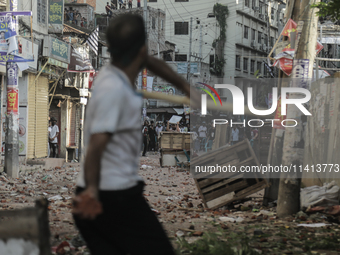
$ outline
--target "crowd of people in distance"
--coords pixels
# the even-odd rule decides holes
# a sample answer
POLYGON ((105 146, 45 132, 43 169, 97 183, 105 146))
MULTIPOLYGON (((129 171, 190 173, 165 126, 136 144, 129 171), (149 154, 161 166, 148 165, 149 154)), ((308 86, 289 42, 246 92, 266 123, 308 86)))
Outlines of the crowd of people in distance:
MULTIPOLYGON (((192 131, 194 134, 195 143, 194 141, 194 151, 196 152, 204 150, 207 148, 211 149, 216 134, 215 130, 217 130, 213 126, 213 122, 208 124, 204 121, 200 124, 194 125, 192 131)), ((228 145, 232 146, 241 141, 247 138, 250 142, 250 143, 256 154, 258 150, 258 137, 259 133, 257 128, 245 128, 241 125, 237 126, 238 125, 233 125, 232 129, 227 128, 227 135, 228 145)))
MULTIPOLYGON (((116 6, 111 0, 111 5, 108 1, 107 4, 105 7, 106 14, 110 17, 112 16, 113 10, 121 9, 125 9, 129 8, 130 9, 132 8, 133 0, 118 0, 118 6, 116 6)), ((141 0, 137 0, 137 6, 138 8, 141 7, 141 0)))
POLYGON ((159 147, 159 141, 160 135, 162 131, 175 132, 190 132, 190 124, 179 123, 179 122, 175 124, 169 123, 169 121, 161 122, 157 122, 155 125, 154 121, 150 121, 150 124, 146 119, 142 128, 143 140, 143 152, 142 156, 145 156, 147 151, 158 151, 159 147))
POLYGON ((87 27, 87 20, 84 16, 83 18, 81 14, 79 11, 80 10, 70 9, 65 8, 64 13, 64 22, 67 23, 83 27, 87 27))

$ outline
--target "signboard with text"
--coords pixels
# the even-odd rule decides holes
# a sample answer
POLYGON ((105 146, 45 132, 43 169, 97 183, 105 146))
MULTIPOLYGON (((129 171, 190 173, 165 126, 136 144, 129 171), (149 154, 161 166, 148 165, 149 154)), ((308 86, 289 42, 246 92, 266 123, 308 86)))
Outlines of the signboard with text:
POLYGON ((49 44, 49 57, 50 57, 68 64, 70 63, 70 50, 71 52, 70 46, 69 44, 63 41, 56 38, 50 37, 49 44))
POLYGON ((64 1, 62 0, 49 0, 48 13, 48 32, 51 33, 63 33, 63 26, 64 6, 64 1))

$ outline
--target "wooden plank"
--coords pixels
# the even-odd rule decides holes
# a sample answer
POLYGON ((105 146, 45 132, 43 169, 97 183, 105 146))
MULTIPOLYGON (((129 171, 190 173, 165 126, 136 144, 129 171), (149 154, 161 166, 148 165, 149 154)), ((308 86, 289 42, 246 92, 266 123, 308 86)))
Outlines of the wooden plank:
MULTIPOLYGON (((214 200, 207 202, 207 208, 211 209, 213 210, 221 207, 231 203, 234 201, 239 200, 257 192, 265 188, 266 186, 267 185, 262 185, 252 189, 245 193, 241 196, 240 195, 231 193, 227 194, 224 196, 214 200)), ((257 183, 256 186, 258 185, 257 183)))
POLYGON ((227 184, 241 178, 242 176, 243 178, 243 174, 242 174, 235 176, 235 178, 232 178, 221 180, 217 183, 210 186, 206 188, 202 189, 202 191, 204 194, 208 192, 218 188, 227 184))
POLYGON ((230 180, 234 179, 238 179, 242 177, 244 175, 242 174, 235 173, 235 176, 232 176, 232 177, 228 179, 216 178, 209 178, 201 180, 198 180, 198 184, 197 188, 198 186, 201 190, 202 189, 208 186, 221 181, 224 180, 226 181, 230 179, 230 180))
MULTIPOLYGON (((205 198, 203 195, 203 194, 200 188, 198 188, 199 193, 205 207, 208 208, 205 198)), ((196 187, 200 187, 199 186, 196 179, 194 179, 195 183, 196 183, 196 187)))
POLYGON ((248 184, 246 180, 244 178, 243 180, 231 185, 224 188, 222 188, 216 191, 211 192, 207 194, 204 194, 205 200, 208 201, 212 200, 221 196, 239 189, 241 189, 248 186, 248 184))
POLYGON ((241 191, 236 194, 237 197, 244 197, 244 193, 245 195, 248 191, 252 191, 252 193, 254 193, 253 190, 260 187, 264 188, 267 187, 267 183, 264 178, 263 180, 241 191))
POLYGON ((234 201, 234 193, 228 193, 216 199, 212 200, 208 202, 207 203, 207 208, 211 209, 215 209, 220 208, 220 207, 229 203, 232 201, 234 201))

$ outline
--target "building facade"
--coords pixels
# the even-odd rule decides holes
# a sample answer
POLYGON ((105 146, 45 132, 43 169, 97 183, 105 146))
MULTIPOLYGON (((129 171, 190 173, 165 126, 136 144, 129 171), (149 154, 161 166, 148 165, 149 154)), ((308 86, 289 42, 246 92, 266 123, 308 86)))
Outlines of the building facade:
MULTIPOLYGON (((268 54, 279 36, 279 29, 284 23, 283 17, 284 5, 276 1, 242 0, 231 1, 227 0, 217 1, 206 1, 202 0, 194 1, 183 1, 179 0, 167 1, 160 1, 154 0, 147 2, 149 6, 162 9, 166 12, 166 39, 176 44, 175 57, 175 61, 180 61, 187 62, 189 59, 190 37, 190 30, 192 31, 191 56, 191 61, 199 60, 210 65, 211 77, 211 82, 215 77, 222 78, 224 83, 235 84, 245 89, 249 85, 237 84, 235 79, 240 78, 253 78, 257 69, 261 77, 269 77, 268 71, 264 63, 268 54), (228 14, 224 24, 219 22, 218 12, 220 8, 225 8, 226 5, 228 14), (223 25, 226 30, 226 36, 224 44, 219 40, 223 25), (214 8, 215 4, 224 5, 215 7, 216 13, 214 13, 214 8), (192 17, 192 25, 189 24, 192 17)), ((221 91, 221 94, 224 99, 231 98, 225 91, 221 91)), ((202 73, 201 76, 207 76, 207 74, 202 73)))

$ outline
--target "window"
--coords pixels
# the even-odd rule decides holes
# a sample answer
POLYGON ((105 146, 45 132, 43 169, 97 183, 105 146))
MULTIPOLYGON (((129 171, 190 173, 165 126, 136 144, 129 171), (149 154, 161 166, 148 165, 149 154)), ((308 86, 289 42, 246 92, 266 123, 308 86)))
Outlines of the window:
POLYGON ((251 40, 253 41, 257 40, 255 38, 255 29, 252 29, 251 32, 251 40))
POLYGON ((42 23, 44 24, 46 23, 46 19, 47 5, 46 0, 38 0, 37 3, 37 19, 38 23, 42 23))
POLYGON ((209 62, 209 66, 212 67, 214 66, 215 62, 215 55, 210 55, 209 62))
POLYGON ((185 54, 176 54, 175 57, 175 61, 179 61, 179 62, 183 61, 187 61, 187 55, 185 54))
POLYGON ((259 4, 259 13, 262 14, 263 14, 263 9, 264 3, 260 1, 259 4))
POLYGON ((261 44, 262 42, 262 33, 260 32, 258 32, 258 43, 261 44))
POLYGON ((188 35, 188 24, 190 23, 186 22, 175 22, 175 35, 188 35))
POLYGON ((268 47, 268 36, 266 33, 264 36, 264 45, 265 43, 268 47))
POLYGON ((275 10, 272 6, 271 11, 271 20, 274 21, 275 19, 275 10))
POLYGON ((244 58, 243 61, 243 70, 244 72, 248 72, 248 58, 244 58))
POLYGON ((240 56, 241 55, 236 55, 236 61, 235 65, 236 69, 241 69, 240 56))
POLYGON ((255 9, 256 5, 256 0, 252 0, 252 9, 256 10, 255 9))
POLYGON ((189 0, 175 0, 175 2, 189 2, 189 0))
POLYGON ((266 78, 267 74, 267 69, 265 65, 264 67, 264 75, 266 78))
POLYGON ((156 18, 154 17, 152 17, 152 29, 155 29, 156 27, 156 18))
POLYGON ((251 0, 245 0, 245 6, 248 7, 250 6, 249 1, 251 0))
POLYGON ((170 52, 164 52, 163 56, 163 60, 166 61, 172 61, 172 56, 170 52))
POLYGON ((244 27, 244 38, 247 39, 248 39, 248 33, 249 27, 245 26, 244 27))
POLYGON ((255 60, 251 60, 250 72, 253 73, 254 73, 255 69, 255 60))
POLYGON ((257 70, 259 71, 258 74, 261 74, 262 72, 262 64, 259 60, 257 63, 257 70))
POLYGON ((148 0, 148 2, 157 2, 157 0, 148 0))
POLYGON ((274 37, 271 36, 270 39, 270 47, 273 47, 274 45, 274 37))
POLYGON ((161 30, 165 29, 164 28, 164 20, 161 20, 161 30))

